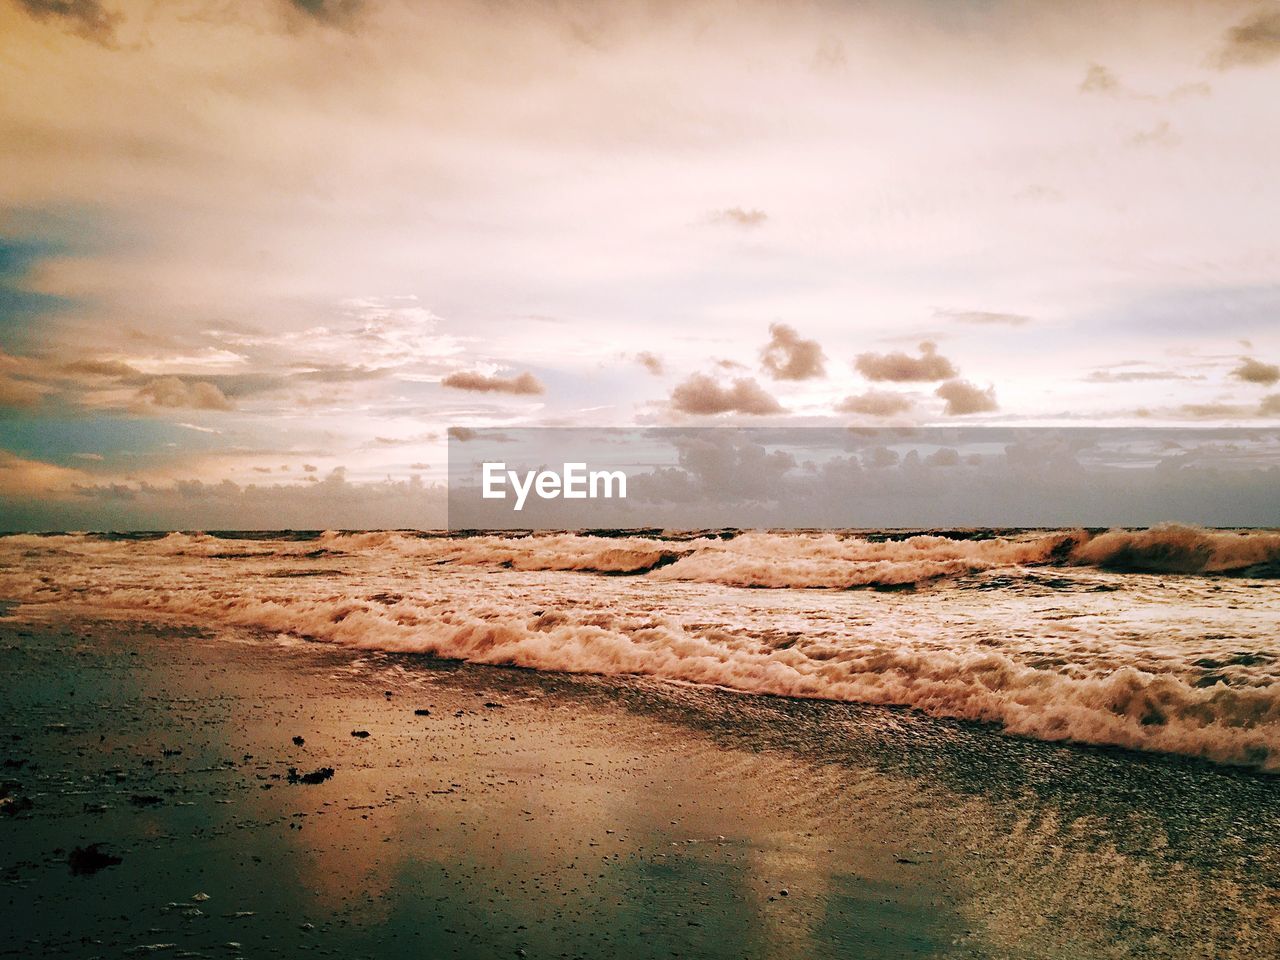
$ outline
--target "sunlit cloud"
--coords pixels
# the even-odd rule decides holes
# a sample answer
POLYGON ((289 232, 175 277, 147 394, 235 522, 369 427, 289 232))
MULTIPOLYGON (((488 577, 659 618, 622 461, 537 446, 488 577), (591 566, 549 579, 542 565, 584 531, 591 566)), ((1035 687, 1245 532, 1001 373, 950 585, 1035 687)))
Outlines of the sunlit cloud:
POLYGON ((715 415, 727 413, 737 413, 756 416, 784 413, 782 406, 752 378, 738 378, 727 384, 719 382, 704 374, 694 374, 674 388, 671 395, 671 406, 675 412, 692 415, 715 415))
POLYGON ((994 411, 998 409, 994 387, 980 388, 967 381, 961 380, 951 380, 938 387, 934 393, 946 401, 944 412, 947 416, 960 416, 994 411))
POLYGON ((956 369, 949 360, 938 353, 936 344, 931 341, 924 341, 919 346, 920 356, 913 356, 900 352, 884 354, 864 353, 857 356, 855 368, 866 378, 873 381, 920 382, 943 380, 956 376, 956 369))
POLYGON ((1265 363, 1253 358, 1243 358, 1241 364, 1231 371, 1231 376, 1243 382, 1266 385, 1272 385, 1280 381, 1280 365, 1265 363))
POLYGON ((877 391, 873 390, 856 395, 847 396, 836 406, 837 412, 857 414, 874 417, 888 417, 906 413, 913 408, 914 402, 911 397, 887 391, 877 391))
POLYGON ((488 375, 473 371, 462 371, 446 376, 441 382, 442 386, 461 390, 488 393, 505 393, 519 396, 538 395, 545 392, 545 388, 532 374, 525 372, 513 377, 504 377, 488 375))

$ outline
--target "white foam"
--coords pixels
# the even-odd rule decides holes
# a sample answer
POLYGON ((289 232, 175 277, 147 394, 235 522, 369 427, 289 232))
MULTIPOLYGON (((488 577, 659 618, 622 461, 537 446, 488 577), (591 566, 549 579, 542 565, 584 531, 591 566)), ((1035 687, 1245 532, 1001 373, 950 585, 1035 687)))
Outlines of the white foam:
POLYGON ((0 597, 178 617, 206 626, 236 626, 356 647, 560 671, 643 675, 760 693, 912 707, 937 716, 994 722, 1019 735, 1177 753, 1280 772, 1280 666, 1275 651, 1280 594, 1276 584, 1107 573, 1068 565, 1057 572, 1079 588, 1058 594, 1028 587, 1027 566, 1052 562, 1134 565, 1190 556, 1209 571, 1273 561, 1277 535, 1167 528, 1142 532, 1111 532, 1091 539, 1079 532, 1037 533, 992 540, 951 540, 931 535, 884 542, 830 535, 746 534, 730 541, 575 536, 426 538, 404 533, 330 534, 305 542, 237 541, 179 533, 151 541, 106 541, 85 537, 0 537, 0 597), (908 595, 782 590, 749 593, 732 586, 821 587, 901 584, 966 575, 1009 573, 989 590, 945 587, 908 595), (593 577, 577 571, 638 573, 631 577, 593 577))

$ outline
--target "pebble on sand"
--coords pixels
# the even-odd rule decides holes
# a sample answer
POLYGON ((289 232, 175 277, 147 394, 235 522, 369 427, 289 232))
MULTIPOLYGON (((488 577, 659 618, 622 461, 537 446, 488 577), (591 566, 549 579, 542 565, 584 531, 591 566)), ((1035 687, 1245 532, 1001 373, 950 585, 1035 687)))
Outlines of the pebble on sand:
POLYGON ((107 867, 122 864, 122 858, 108 853, 101 849, 102 844, 94 843, 84 847, 75 847, 70 854, 67 861, 72 873, 78 875, 91 875, 107 867))

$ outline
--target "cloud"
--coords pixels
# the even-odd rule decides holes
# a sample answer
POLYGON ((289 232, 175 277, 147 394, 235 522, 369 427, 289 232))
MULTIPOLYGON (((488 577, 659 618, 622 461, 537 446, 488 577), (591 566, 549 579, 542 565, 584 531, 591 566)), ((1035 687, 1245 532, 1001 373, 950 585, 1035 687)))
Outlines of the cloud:
POLYGON ((987 325, 998 325, 1021 326, 1031 322, 1031 317, 1021 314, 985 311, 935 310, 935 316, 942 318, 964 323, 987 325))
POLYGON ((837 39, 823 39, 815 53, 810 65, 816 73, 835 73, 843 71, 848 65, 848 55, 844 44, 837 39))
POLYGON ((794 328, 781 322, 770 325, 771 340, 761 351, 762 366, 776 380, 803 380, 825 376, 824 355, 818 341, 802 339, 794 328))
POLYGON ((1215 60, 1217 66, 1224 69, 1232 66, 1261 64, 1280 57, 1280 9, 1273 8, 1256 12, 1228 30, 1223 45, 1215 60))
POLYGON ((1203 379, 1203 377, 1179 373, 1171 370, 1138 370, 1118 371, 1103 369, 1093 371, 1084 379, 1088 382, 1097 383, 1120 383, 1154 381, 1189 380, 1203 379))
POLYGON ((98 377, 121 378, 138 376, 142 375, 137 369, 123 362, 112 360, 81 360, 66 363, 61 366, 61 371, 68 374, 98 377))
POLYGON ((1180 138, 1172 129, 1171 125, 1166 119, 1157 123, 1148 130, 1140 131, 1128 138, 1131 144, 1139 146, 1149 145, 1166 146, 1173 146, 1180 142, 1180 138))
POLYGON ((471 428, 460 426, 449 426, 446 432, 449 438, 462 442, 466 442, 472 439, 476 436, 476 431, 471 428))
POLYGON ((17 5, 38 21, 54 21, 62 24, 73 34, 105 46, 114 46, 116 25, 121 15, 106 10, 99 0, 17 0, 17 5))
MULTIPOLYGON (((24 501, 21 528, 80 527, 132 529, 231 528, 254 529, 311 528, 382 529, 398 527, 441 528, 447 525, 447 492, 442 485, 424 483, 416 474, 406 478, 367 482, 349 481, 342 466, 322 477, 308 476, 303 482, 238 484, 229 480, 214 482, 191 479, 161 485, 144 482, 97 484, 84 483, 84 475, 63 471, 67 476, 50 477, 63 490, 68 490, 68 481, 77 476, 82 482, 69 485, 70 497, 24 501)), ((0 453, 0 497, 12 491, 6 480, 5 454, 0 453)), ((0 510, 9 505, 0 500, 0 510)))
POLYGON ((390 436, 376 435, 370 440, 361 445, 360 449, 366 450, 384 448, 391 448, 407 446, 419 446, 423 444, 432 443, 439 439, 439 434, 434 431, 404 436, 390 436))
POLYGON ((1244 420, 1280 417, 1280 394, 1272 394, 1262 398, 1257 404, 1222 400, 1187 403, 1174 407, 1165 407, 1154 409, 1145 408, 1134 411, 1135 415, 1145 417, 1157 416, 1167 419, 1175 419, 1244 420))
POLYGON ((357 365, 332 364, 309 368, 291 375, 290 379, 323 383, 355 383, 386 378, 391 372, 385 368, 375 368, 357 365))
POLYGON ((873 381, 914 382, 945 380, 956 376, 958 372, 950 361, 936 352, 936 344, 930 340, 920 343, 921 357, 913 357, 901 352, 885 354, 865 353, 858 355, 855 362, 856 369, 868 379, 873 381))
POLYGON ((752 378, 736 378, 730 386, 723 386, 705 374, 694 374, 674 389, 671 395, 672 407, 679 412, 694 415, 712 415, 733 412, 752 415, 765 415, 785 412, 776 399, 766 391, 752 378))
POLYGON ((711 222, 728 225, 744 229, 753 229, 761 226, 768 220, 768 216, 764 211, 757 209, 748 209, 740 207, 732 207, 713 212, 710 216, 711 222))
POLYGON ((1208 419, 1248 417, 1253 415, 1254 411, 1250 408, 1242 405, 1223 403, 1194 403, 1183 405, 1179 410, 1184 416, 1208 419))
POLYGON ((44 391, 37 385, 21 379, 0 375, 0 416, 4 415, 5 411, 28 409, 38 406, 43 398, 44 391))
POLYGON ((1231 376, 1245 382, 1270 386, 1280 380, 1280 366, 1265 363, 1256 359, 1247 357, 1242 359, 1241 365, 1231 371, 1231 376))
POLYGON ((204 381, 188 381, 175 376, 154 378, 142 387, 137 394, 138 399, 157 407, 172 408, 186 408, 210 410, 233 410, 233 404, 215 384, 204 381))
POLYGON ((849 395, 836 406, 838 412, 880 417, 891 416, 909 411, 914 406, 912 398, 887 391, 870 390, 860 395, 849 395))
POLYGON ((49 493, 69 490, 83 475, 73 470, 40 461, 23 458, 0 448, 0 496, 14 496, 39 497, 49 493))
POLYGON ((927 466, 944 467, 960 466, 961 461, 959 451, 950 447, 943 447, 934 451, 922 459, 927 466))
POLYGON ((349 26, 361 12, 364 6, 364 0, 286 0, 288 6, 300 13, 318 22, 334 25, 349 26))
POLYGON ((634 475, 631 496, 643 501, 668 505, 702 502, 789 500, 790 484, 787 477, 798 464, 790 451, 770 449, 733 429, 695 431, 673 438, 671 442, 678 450, 678 467, 658 469, 634 475))
POLYGON ((1191 96, 1208 96, 1212 91, 1210 85, 1202 81, 1182 83, 1163 94, 1147 93, 1133 90, 1127 87, 1112 70, 1100 64, 1094 63, 1088 69, 1084 78, 1079 87, 1080 92, 1148 102, 1175 101, 1191 96))
POLYGON ((443 386, 456 389, 487 393, 492 392, 520 395, 539 395, 545 392, 544 386, 531 374, 526 372, 512 378, 504 378, 496 376, 489 376, 473 371, 463 371, 448 375, 440 381, 443 386))
POLYGON ((656 376, 664 374, 664 364, 662 358, 656 354, 648 351, 644 351, 635 355, 634 360, 644 367, 650 373, 656 376))
POLYGON ((1094 63, 1089 67, 1079 88, 1081 92, 1090 93, 1114 94, 1119 92, 1120 88, 1119 80, 1111 70, 1100 64, 1094 63))
POLYGON ((938 387, 934 393, 946 401, 944 413, 949 416, 959 416, 977 413, 994 411, 998 409, 993 385, 984 390, 965 380, 951 380, 938 387))

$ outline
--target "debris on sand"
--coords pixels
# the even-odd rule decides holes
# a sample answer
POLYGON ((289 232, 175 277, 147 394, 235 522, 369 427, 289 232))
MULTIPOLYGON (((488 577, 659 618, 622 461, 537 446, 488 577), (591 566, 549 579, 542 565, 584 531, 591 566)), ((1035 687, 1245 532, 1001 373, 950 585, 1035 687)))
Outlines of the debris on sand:
POLYGON ((334 776, 335 770, 331 767, 323 767, 311 772, 299 775, 296 767, 289 767, 287 773, 287 781, 292 784, 298 783, 312 785, 323 783, 334 776))
POLYGON ((72 873, 76 875, 91 875, 104 868, 122 863, 122 858, 105 852, 101 848, 101 844, 95 843, 85 847, 75 847, 68 857, 68 864, 72 873))
POLYGON ((33 808, 33 802, 30 797, 24 795, 0 796, 0 814, 7 816, 16 816, 22 813, 29 811, 33 808))
POLYGON ((351 737, 362 738, 368 738, 371 734, 366 730, 355 730, 351 731, 351 737))
POLYGON ((17 781, 5 781, 0 784, 0 814, 7 816, 15 816, 33 808, 33 801, 22 793, 22 784, 17 781))
POLYGON ((294 735, 292 739, 293 744, 297 746, 303 746, 305 743, 305 739, 299 735, 294 735))

